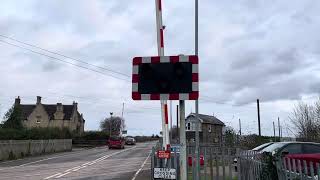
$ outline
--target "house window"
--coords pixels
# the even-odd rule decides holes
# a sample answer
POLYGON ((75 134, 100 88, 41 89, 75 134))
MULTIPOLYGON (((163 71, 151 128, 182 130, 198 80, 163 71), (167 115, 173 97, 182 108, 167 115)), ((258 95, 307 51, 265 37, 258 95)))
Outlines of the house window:
POLYGON ((210 132, 212 132, 211 127, 211 125, 209 125, 208 130, 208 132, 212 133, 210 132))
POLYGON ((36 123, 41 123, 41 116, 36 116, 36 123))
POLYGON ((191 128, 191 123, 187 123, 187 130, 190 130, 191 128))

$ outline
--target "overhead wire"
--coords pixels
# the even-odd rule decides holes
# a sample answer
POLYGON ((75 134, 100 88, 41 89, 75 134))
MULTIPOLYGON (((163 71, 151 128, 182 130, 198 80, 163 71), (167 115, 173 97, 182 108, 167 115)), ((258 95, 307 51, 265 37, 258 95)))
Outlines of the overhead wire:
POLYGON ((33 44, 27 43, 17 39, 7 36, 0 34, 0 37, 6 38, 19 43, 35 48, 39 49, 43 51, 51 53, 56 55, 61 56, 65 58, 80 62, 94 67, 98 68, 114 73, 127 77, 131 77, 129 75, 118 71, 113 70, 109 68, 104 67, 95 65, 87 62, 83 60, 78 59, 65 55, 61 53, 60 53, 50 50, 37 46, 33 44))
POLYGON ((67 61, 61 59, 56 57, 52 56, 36 51, 33 50, 22 46, 19 46, 19 45, 8 42, 1 39, 0 38, 0 42, 13 46, 18 47, 18 48, 26 50, 36 54, 48 57, 48 58, 56 60, 70 65, 76 66, 76 67, 85 69, 101 74, 105 76, 109 76, 117 79, 129 82, 131 82, 130 80, 121 78, 118 77, 110 74, 107 74, 103 72, 93 69, 80 65, 67 61))
MULTIPOLYGON (((0 33, 0 37, 2 37, 22 44, 35 48, 39 49, 43 51, 57 55, 62 57, 82 63, 87 65, 105 70, 112 73, 127 77, 127 78, 131 77, 129 75, 121 72, 112 70, 112 69, 95 65, 82 60, 78 59, 50 50, 43 48, 33 44, 27 43, 17 39, 1 34, 0 33)), ((112 77, 117 79, 122 80, 129 82, 132 82, 128 79, 124 79, 111 74, 105 74, 104 72, 89 68, 88 67, 77 64, 46 54, 21 46, 0 39, 0 42, 13 46, 29 51, 33 53, 48 57, 48 58, 56 60, 71 65, 98 73, 103 75, 112 77)), ((204 95, 201 96, 206 98, 205 99, 201 98, 200 101, 207 102, 224 105, 228 105, 234 107, 240 107, 251 108, 247 106, 252 106, 252 104, 238 105, 230 103, 216 101, 211 99, 213 98, 212 97, 204 95)))

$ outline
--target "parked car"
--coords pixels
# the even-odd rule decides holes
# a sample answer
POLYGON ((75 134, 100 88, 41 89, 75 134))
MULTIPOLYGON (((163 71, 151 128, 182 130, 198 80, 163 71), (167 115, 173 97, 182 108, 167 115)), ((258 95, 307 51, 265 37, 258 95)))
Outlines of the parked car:
POLYGON ((135 145, 136 143, 135 139, 133 137, 130 137, 126 138, 125 144, 130 145, 135 145))
POLYGON ((258 152, 267 147, 273 144, 275 142, 268 142, 270 143, 265 143, 252 149, 253 151, 257 151, 258 152))
POLYGON ((276 158, 276 160, 283 157, 287 155, 294 154, 313 154, 320 153, 320 143, 306 142, 279 142, 275 143, 262 149, 261 152, 270 153, 271 153, 272 156, 276 158))
POLYGON ((116 148, 120 149, 124 149, 125 147, 125 141, 123 137, 117 136, 113 136, 109 138, 109 141, 108 145, 109 149, 116 148))

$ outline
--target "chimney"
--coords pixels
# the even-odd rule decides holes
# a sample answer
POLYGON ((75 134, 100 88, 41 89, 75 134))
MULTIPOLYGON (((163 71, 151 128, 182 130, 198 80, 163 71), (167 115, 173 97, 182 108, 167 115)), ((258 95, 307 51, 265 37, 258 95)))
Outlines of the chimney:
POLYGON ((41 104, 41 96, 37 96, 37 104, 36 102, 37 106, 39 104, 41 104))
POLYGON ((73 102, 73 108, 77 111, 78 110, 77 108, 78 102, 77 104, 74 100, 73 102))
POLYGON ((63 107, 62 103, 57 103, 56 110, 58 112, 63 112, 63 107))
POLYGON ((20 105, 21 100, 19 95, 15 100, 15 102, 14 106, 16 106, 20 105))

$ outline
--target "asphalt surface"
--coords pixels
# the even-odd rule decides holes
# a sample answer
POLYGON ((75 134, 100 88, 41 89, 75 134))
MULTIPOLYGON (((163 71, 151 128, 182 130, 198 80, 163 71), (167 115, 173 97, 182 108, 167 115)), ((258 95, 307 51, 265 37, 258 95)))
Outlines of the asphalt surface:
POLYGON ((150 180, 150 159, 149 157, 152 147, 156 143, 150 142, 146 143, 139 143, 134 146, 126 146, 125 149, 113 150, 115 149, 110 150, 106 147, 102 147, 89 149, 77 150, 71 152, 59 153, 49 155, 34 157, 11 161, 0 162, 0 180, 10 180, 21 179, 25 180, 52 179, 100 180, 106 180, 110 179, 115 180, 150 180))

